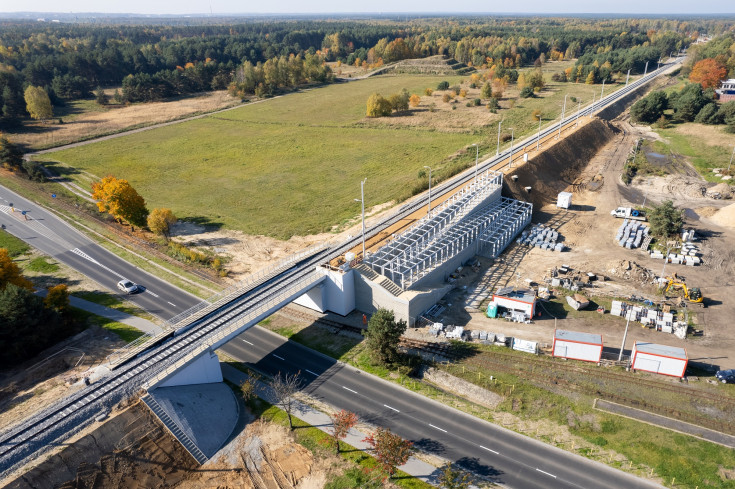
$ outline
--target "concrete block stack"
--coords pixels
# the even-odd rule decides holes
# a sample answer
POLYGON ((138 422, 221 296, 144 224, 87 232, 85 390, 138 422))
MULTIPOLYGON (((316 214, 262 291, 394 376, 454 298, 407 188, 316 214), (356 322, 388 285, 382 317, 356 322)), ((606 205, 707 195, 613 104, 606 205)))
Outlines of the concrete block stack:
POLYGON ((616 240, 620 246, 630 249, 640 247, 643 240, 649 233, 650 228, 638 221, 626 219, 624 219, 616 234, 616 240))
POLYGON ((539 224, 533 226, 530 230, 523 231, 517 242, 521 244, 537 247, 543 250, 562 252, 566 248, 560 241, 564 238, 555 229, 539 224))

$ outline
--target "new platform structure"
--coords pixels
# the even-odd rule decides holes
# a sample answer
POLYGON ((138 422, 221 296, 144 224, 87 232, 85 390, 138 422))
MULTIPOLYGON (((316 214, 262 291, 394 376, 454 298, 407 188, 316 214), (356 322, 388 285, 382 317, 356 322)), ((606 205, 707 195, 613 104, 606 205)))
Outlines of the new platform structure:
POLYGON ((446 263, 463 262, 477 254, 493 257, 497 257, 513 238, 531 221, 532 204, 501 197, 502 174, 495 172, 485 172, 476 181, 456 194, 412 227, 367 257, 364 263, 375 272, 389 279, 404 291, 418 284, 425 277, 441 269, 446 263))
POLYGON ((557 357, 581 360, 598 363, 600 362, 603 346, 602 336, 598 334, 587 333, 562 330, 556 330, 553 341, 552 356, 557 357))

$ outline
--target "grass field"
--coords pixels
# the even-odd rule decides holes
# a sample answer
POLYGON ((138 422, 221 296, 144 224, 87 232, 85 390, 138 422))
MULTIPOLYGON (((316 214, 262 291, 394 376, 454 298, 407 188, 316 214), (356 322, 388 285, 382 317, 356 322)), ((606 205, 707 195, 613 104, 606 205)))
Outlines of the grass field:
POLYGON ((0 247, 8 250, 9 257, 14 258, 26 253, 30 250, 30 246, 23 241, 17 238, 4 230, 0 230, 0 247))
MULTIPOLYGON (((439 80, 458 84, 461 78, 409 75, 379 77, 307 90, 197 120, 44 155, 49 165, 88 187, 95 176, 111 174, 129 180, 145 198, 149 208, 168 207, 180 218, 221 225, 251 234, 263 234, 281 238, 327 231, 334 225, 359 214, 359 181, 366 177, 365 196, 367 207, 408 197, 427 187, 428 177, 418 175, 425 165, 431 166, 439 180, 474 163, 474 152, 467 150, 472 143, 479 143, 481 153, 494 154, 498 120, 504 116, 503 130, 515 127, 516 138, 536 130, 531 112, 540 107, 545 121, 558 117, 566 92, 588 103, 594 89, 599 97, 600 87, 570 84, 553 84, 536 99, 519 99, 512 110, 503 110, 489 118, 486 107, 465 107, 463 98, 453 107, 438 99, 436 114, 427 108, 410 115, 374 120, 365 120, 365 100, 375 91, 387 96, 406 88, 411 92, 423 94, 425 87, 435 88, 439 80), (450 131, 442 125, 449 121, 450 131)), ((569 101, 568 114, 577 108, 569 101)), ((474 93, 469 93, 465 100, 472 100, 474 93)), ((514 98, 513 88, 506 95, 514 98)))

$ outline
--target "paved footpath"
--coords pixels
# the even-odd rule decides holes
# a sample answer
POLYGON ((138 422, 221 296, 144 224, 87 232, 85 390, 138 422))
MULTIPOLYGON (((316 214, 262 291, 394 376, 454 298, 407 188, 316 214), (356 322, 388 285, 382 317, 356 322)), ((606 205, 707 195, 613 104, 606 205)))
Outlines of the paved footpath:
POLYGON ((73 307, 84 310, 105 318, 128 325, 149 334, 154 335, 162 331, 161 327, 146 319, 131 315, 121 311, 104 306, 73 296, 69 296, 70 304, 73 307))
MULTIPOLYGON (((330 434, 332 423, 330 417, 325 413, 301 402, 297 402, 293 411, 294 416, 325 432, 330 434)), ((436 485, 439 469, 433 465, 422 461, 412 456, 407 463, 399 468, 403 471, 426 482, 436 485)), ((367 451, 370 446, 362 440, 369 435, 353 427, 343 441, 360 450, 367 451)), ((238 385, 248 378, 247 374, 225 363, 221 363, 223 375, 229 381, 238 385)), ((257 392, 258 396, 271 403, 275 402, 269 389, 262 383, 257 392)))

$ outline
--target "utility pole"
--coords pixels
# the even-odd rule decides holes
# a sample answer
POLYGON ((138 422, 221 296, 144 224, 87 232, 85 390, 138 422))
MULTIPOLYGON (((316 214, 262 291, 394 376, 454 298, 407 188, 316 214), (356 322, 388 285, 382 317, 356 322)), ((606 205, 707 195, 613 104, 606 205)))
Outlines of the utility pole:
POLYGON ((590 111, 589 116, 592 117, 592 113, 594 112, 595 98, 595 92, 593 89, 592 101, 590 107, 590 111))
POLYGON ((647 73, 647 69, 648 65, 649 62, 647 60, 645 67, 644 74, 643 76, 645 77, 647 73))
POLYGON ((511 128, 512 136, 511 140, 510 153, 509 168, 512 168, 513 147, 514 137, 514 128, 511 128))
POLYGON ((365 178, 361 183, 361 199, 355 199, 353 200, 361 202, 362 212, 362 260, 365 260, 366 255, 365 242, 365 213, 364 190, 364 184, 368 178, 365 178))
POLYGON ((657 71, 659 68, 660 70, 661 58, 659 58, 657 67, 657 71))
POLYGON ((429 171, 429 186, 428 203, 428 207, 427 216, 430 217, 431 215, 431 177, 432 169, 428 166, 425 165, 424 168, 427 168, 429 171))
POLYGON ((500 138, 501 128, 503 120, 501 118, 501 121, 499 123, 498 130, 497 143, 496 152, 496 156, 500 155, 499 154, 499 150, 500 138))
POLYGON ((602 107, 602 102, 604 94, 605 82, 605 80, 603 80, 602 85, 601 91, 601 95, 599 101, 599 102, 602 107))
POLYGON ((629 321, 630 323, 630 310, 627 315, 626 327, 625 328, 624 335, 621 346, 618 359, 618 362, 621 362, 628 331, 629 321))
POLYGON ((627 87, 629 81, 630 73, 631 70, 629 69, 627 72, 626 81, 625 86, 627 87))
POLYGON ((475 175, 475 183, 477 183, 478 173, 478 167, 479 151, 479 147, 477 143, 473 143, 473 145, 471 145, 476 147, 476 156, 475 175))
POLYGON ((560 139, 561 134, 561 130, 564 118, 565 112, 566 101, 568 94, 565 94, 562 110, 561 115, 559 126, 559 129, 557 139, 560 139))
POLYGON ((729 173, 733 160, 733 158, 735 155, 735 146, 732 153, 730 161, 727 169, 728 173, 729 173))
POLYGON ((578 125, 578 122, 579 116, 581 109, 581 100, 579 100, 578 103, 578 109, 575 120, 575 129, 578 125))

